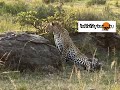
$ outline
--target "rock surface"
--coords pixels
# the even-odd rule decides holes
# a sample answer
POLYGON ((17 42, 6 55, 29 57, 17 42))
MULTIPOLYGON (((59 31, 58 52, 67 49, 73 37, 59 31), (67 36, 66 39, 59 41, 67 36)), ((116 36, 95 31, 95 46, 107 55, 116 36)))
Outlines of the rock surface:
MULTIPOLYGON (((113 60, 114 53, 116 53, 116 56, 119 58, 118 56, 120 55, 120 35, 116 33, 73 33, 75 34, 70 34, 70 35, 72 39, 76 45, 81 51, 83 53, 89 57, 91 57, 89 58, 93 57, 94 54, 99 60, 99 61, 103 61, 105 65, 105 62, 112 62, 113 60)), ((119 60, 118 58, 118 62, 120 62, 119 60)))
POLYGON ((74 33, 76 34, 72 34, 71 37, 73 40, 73 41, 81 43, 80 42, 82 43, 80 44, 89 43, 87 42, 91 43, 95 43, 94 44, 103 48, 106 49, 109 47, 111 49, 115 48, 119 50, 120 50, 120 35, 119 35, 116 33, 74 33))
POLYGON ((22 72, 27 70, 34 71, 37 69, 37 70, 42 71, 48 71, 52 72, 62 70, 62 63, 60 58, 60 54, 58 50, 55 46, 51 45, 50 45, 48 40, 41 36, 29 34, 24 33, 22 34, 17 34, 10 32, 9 33, 2 35, 1 34, 0 41, 0 62, 3 68, 13 70, 18 70, 22 72))

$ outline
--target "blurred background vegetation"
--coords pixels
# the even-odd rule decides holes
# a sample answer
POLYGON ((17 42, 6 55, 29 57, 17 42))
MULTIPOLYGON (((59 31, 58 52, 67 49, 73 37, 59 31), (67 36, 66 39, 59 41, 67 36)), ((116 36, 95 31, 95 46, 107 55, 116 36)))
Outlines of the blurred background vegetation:
POLYGON ((120 24, 120 2, 117 0, 8 0, 1 0, 0 3, 0 32, 14 31, 18 32, 25 31, 38 31, 39 33, 43 33, 44 31, 44 26, 43 28, 45 22, 57 20, 57 21, 61 21, 65 28, 71 33, 73 33, 77 31, 77 21, 80 20, 113 20, 117 21, 117 31, 119 34, 120 24))

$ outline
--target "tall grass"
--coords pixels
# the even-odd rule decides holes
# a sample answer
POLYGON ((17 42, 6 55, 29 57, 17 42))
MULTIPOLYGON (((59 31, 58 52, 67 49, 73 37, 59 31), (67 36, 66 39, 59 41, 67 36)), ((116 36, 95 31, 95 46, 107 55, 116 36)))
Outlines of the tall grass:
MULTIPOLYGON (((56 73, 52 74, 48 74, 44 73, 42 74, 39 72, 30 73, 22 74, 13 72, 3 73, 1 71, 0 76, 0 88, 3 90, 11 90, 9 89, 16 90, 92 90, 90 89, 99 90, 119 90, 120 88, 119 84, 120 84, 119 78, 120 76, 120 72, 117 73, 117 77, 115 76, 114 70, 113 68, 113 70, 109 68, 109 70, 107 71, 101 70, 100 72, 90 73, 83 71, 77 71, 76 74, 74 69, 72 76, 69 78, 71 73, 71 69, 68 67, 67 67, 64 72, 62 72, 58 74, 56 73), (115 77, 116 77, 115 83, 114 80, 115 77)), ((117 70, 118 72, 118 69, 117 70)))
POLYGON ((26 6, 24 2, 19 2, 12 4, 7 4, 4 2, 0 2, 0 8, 1 6, 0 11, 1 11, 0 14, 7 13, 11 13, 9 14, 15 15, 19 13, 20 12, 25 11, 23 12, 27 11, 27 4, 26 6))

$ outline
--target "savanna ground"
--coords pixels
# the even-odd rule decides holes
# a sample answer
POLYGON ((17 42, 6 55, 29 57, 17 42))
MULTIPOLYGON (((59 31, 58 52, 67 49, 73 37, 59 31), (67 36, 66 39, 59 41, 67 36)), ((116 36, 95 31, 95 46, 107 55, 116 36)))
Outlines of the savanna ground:
MULTIPOLYGON (((69 3, 69 0, 64 0, 66 1, 61 9, 61 7, 56 7, 60 4, 58 2, 54 2, 54 0, 50 1, 55 3, 47 4, 43 3, 42 0, 1 0, 0 3, 0 33, 11 31, 17 32, 17 33, 25 31, 39 31, 39 34, 45 33, 43 28, 41 28, 44 22, 48 21, 57 20, 62 21, 63 24, 67 30, 71 33, 77 32, 76 31, 76 24, 75 24, 77 20, 113 20, 117 21, 117 32, 119 35, 120 27, 120 1, 118 0, 109 0, 104 4, 99 4, 92 5, 91 0, 71 0, 69 3)), ((120 90, 120 71, 118 63, 120 58, 119 55, 115 55, 116 52, 113 49, 113 53, 111 56, 110 60, 106 60, 108 59, 109 55, 108 55, 107 59, 104 59, 105 61, 106 68, 104 68, 99 72, 91 73, 84 71, 72 72, 72 67, 65 67, 67 68, 63 72, 51 74, 42 73, 38 72, 32 73, 27 73, 21 74, 18 72, 4 71, 0 71, 0 90, 120 90)))

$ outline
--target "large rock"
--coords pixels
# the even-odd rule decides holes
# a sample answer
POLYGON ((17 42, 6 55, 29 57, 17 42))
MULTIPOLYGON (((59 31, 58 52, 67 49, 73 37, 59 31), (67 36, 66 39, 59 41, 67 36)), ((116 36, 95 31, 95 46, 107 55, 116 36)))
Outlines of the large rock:
POLYGON ((115 33, 75 33, 70 35, 73 40, 76 44, 78 44, 83 47, 85 45, 89 44, 93 44, 99 47, 106 49, 108 49, 108 46, 110 50, 111 49, 117 48, 115 49, 120 50, 120 35, 115 33))
POLYGON ((51 45, 50 45, 48 40, 41 36, 29 34, 24 33, 22 34, 17 34, 19 35, 9 32, 11 33, 4 34, 6 35, 1 35, 0 40, 0 60, 1 66, 2 64, 5 69, 16 70, 20 70, 22 72, 27 69, 33 71, 37 69, 37 70, 48 71, 55 71, 62 70, 62 63, 60 58, 60 54, 58 50, 55 46, 51 45))

